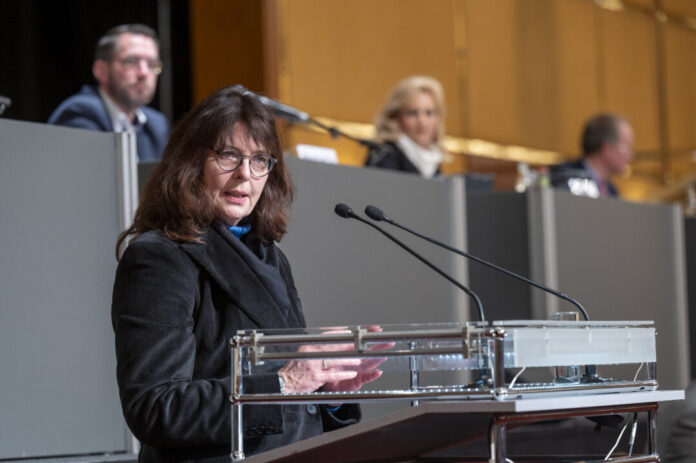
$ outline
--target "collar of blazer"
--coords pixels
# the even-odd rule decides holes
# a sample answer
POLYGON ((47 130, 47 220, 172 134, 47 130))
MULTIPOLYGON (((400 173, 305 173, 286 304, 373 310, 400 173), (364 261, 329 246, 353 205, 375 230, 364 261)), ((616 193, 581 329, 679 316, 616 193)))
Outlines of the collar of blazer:
POLYGON ((259 277, 240 254, 239 246, 245 246, 242 242, 234 238, 222 225, 217 223, 210 227, 203 237, 204 243, 183 243, 180 247, 196 261, 255 324, 259 327, 283 328, 288 326, 280 308, 259 277))

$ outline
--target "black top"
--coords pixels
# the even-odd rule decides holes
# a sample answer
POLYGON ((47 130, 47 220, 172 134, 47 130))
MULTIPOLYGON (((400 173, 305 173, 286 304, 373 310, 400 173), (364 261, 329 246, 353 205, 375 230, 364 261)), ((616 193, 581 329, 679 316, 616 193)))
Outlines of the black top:
MULTIPOLYGON (((231 391, 229 339, 240 329, 305 327, 304 318, 287 259, 275 244, 264 244, 251 232, 239 240, 221 224, 215 224, 202 237, 204 243, 182 243, 171 241, 158 231, 147 232, 130 243, 118 266, 113 294, 112 321, 116 339, 117 375, 121 402, 126 422, 133 433, 142 443, 140 461, 153 462, 176 461, 210 461, 229 462, 231 449, 230 398, 231 391)), ((284 445, 319 434, 323 431, 356 422, 360 415, 358 406, 344 405, 333 416, 324 406, 304 405, 283 406, 253 405, 244 407, 244 454, 249 455, 284 445)), ((278 374, 270 372, 245 379, 245 390, 249 392, 279 392, 278 374)))
MULTIPOLYGON (((420 172, 414 164, 410 161, 399 147, 394 142, 388 141, 379 145, 375 148, 370 149, 364 166, 377 167, 405 172, 415 173, 420 175, 420 172)), ((440 174, 439 166, 434 175, 440 174)))

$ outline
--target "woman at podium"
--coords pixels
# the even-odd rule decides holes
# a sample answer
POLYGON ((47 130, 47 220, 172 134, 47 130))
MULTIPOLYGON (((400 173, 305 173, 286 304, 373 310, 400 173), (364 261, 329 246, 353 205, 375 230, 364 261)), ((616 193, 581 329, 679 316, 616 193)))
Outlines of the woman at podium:
POLYGON ((411 76, 398 83, 390 92, 381 110, 375 119, 376 137, 377 147, 370 149, 364 165, 420 174, 424 178, 432 178, 440 173, 439 165, 443 160, 445 151, 443 145, 445 131, 444 124, 445 111, 444 102, 444 92, 440 82, 429 76, 411 76))
MULTIPOLYGON (((305 321, 288 260, 276 244, 285 234, 292 193, 291 181, 284 162, 274 117, 254 94, 239 86, 220 89, 197 106, 176 125, 158 167, 151 176, 131 227, 118 238, 117 252, 128 243, 120 258, 113 291, 112 322, 115 333, 118 384, 123 412, 129 428, 141 442, 140 461, 229 461, 231 448, 229 339, 240 329, 284 328, 305 327, 305 321)), ((355 422, 361 415, 356 405, 344 405, 332 410, 323 405, 245 406, 244 447, 247 455, 264 451, 355 422)), ((318 390, 353 390, 381 375, 372 365, 358 365, 351 369, 334 368, 324 362, 289 362, 277 371, 244 381, 246 392, 312 392, 318 390)))

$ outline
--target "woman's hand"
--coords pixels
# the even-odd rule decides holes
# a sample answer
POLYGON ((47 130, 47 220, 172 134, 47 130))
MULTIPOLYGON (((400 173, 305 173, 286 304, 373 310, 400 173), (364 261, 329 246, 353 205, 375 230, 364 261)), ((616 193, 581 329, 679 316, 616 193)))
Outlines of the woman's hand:
MULTIPOLYGON (((327 382, 321 389, 325 391, 357 391, 364 385, 377 379, 382 375, 383 371, 376 368, 388 359, 384 357, 370 357, 372 358, 359 359, 359 364, 351 368, 357 372, 356 377, 347 380, 333 381, 327 382)), ((387 350, 392 348, 396 344, 391 342, 373 345, 369 350, 387 350)), ((382 328, 376 324, 367 328, 369 332, 381 332, 382 328)), ((331 365, 332 360, 327 360, 327 365, 331 365)), ((353 346, 350 344, 348 350, 353 346)))
MULTIPOLYGON (((284 392, 290 393, 313 392, 330 382, 352 381, 359 375, 356 369, 360 364, 360 359, 333 359, 329 360, 294 360, 287 363, 277 372, 284 380, 284 392)), ((338 345, 311 345, 301 346, 297 351, 304 352, 335 350, 348 350, 338 345)))
MULTIPOLYGON (((365 384, 375 380, 382 375, 382 370, 375 369, 387 359, 385 358, 370 358, 366 359, 350 358, 343 359, 305 360, 290 361, 277 372, 284 380, 284 392, 313 392, 319 389, 326 391, 357 391, 365 384)), ((353 344, 332 344, 328 345, 309 345, 301 346, 297 351, 304 352, 346 351, 352 349, 353 344)), ((394 343, 383 343, 371 347, 370 350, 387 350, 394 346, 394 343)), ((374 332, 381 331, 381 327, 373 326, 367 329, 374 332)), ((336 330, 325 333, 330 334, 349 332, 342 330, 336 330)))

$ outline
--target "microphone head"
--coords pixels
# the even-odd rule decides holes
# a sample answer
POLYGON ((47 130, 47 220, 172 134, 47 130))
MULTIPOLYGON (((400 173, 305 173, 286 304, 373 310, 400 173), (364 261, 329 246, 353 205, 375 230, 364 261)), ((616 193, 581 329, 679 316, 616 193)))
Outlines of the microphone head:
POLYGON ((342 203, 337 203, 334 209, 335 213, 341 217, 345 218, 349 218, 353 216, 354 214, 351 208, 346 204, 342 203))
POLYGON ((368 205, 365 209, 365 214, 372 219, 376 221, 383 221, 386 217, 383 211, 377 207, 372 205, 368 205))

